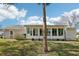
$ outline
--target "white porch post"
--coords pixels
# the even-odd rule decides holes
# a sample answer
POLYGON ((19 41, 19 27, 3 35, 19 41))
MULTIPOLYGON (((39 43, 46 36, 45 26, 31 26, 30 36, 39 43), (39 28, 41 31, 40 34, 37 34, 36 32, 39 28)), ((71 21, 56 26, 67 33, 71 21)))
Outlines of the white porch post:
POLYGON ((32 37, 33 35, 33 28, 31 28, 32 30, 32 37))
POLYGON ((27 37, 27 28, 25 28, 26 32, 26 39, 27 37))
POLYGON ((57 30, 57 37, 59 35, 58 31, 58 27, 57 30))
POLYGON ((51 29, 51 40, 52 38, 52 27, 51 29))
POLYGON ((38 28, 38 37, 40 37, 40 28, 38 28))

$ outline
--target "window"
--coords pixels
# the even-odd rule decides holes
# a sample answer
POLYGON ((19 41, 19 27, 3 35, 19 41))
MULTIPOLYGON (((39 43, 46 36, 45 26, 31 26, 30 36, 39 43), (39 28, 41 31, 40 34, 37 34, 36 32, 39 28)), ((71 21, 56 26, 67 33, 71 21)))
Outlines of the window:
POLYGON ((40 29, 40 36, 43 36, 43 31, 44 30, 40 29))
POLYGON ((33 31, 33 36, 38 36, 38 28, 34 28, 33 31))
POLYGON ((13 31, 10 31, 10 38, 13 38, 13 31))
POLYGON ((23 34, 23 37, 26 38, 26 34, 23 34))
POLYGON ((63 35, 63 29, 58 29, 58 35, 61 36, 63 35))
POLYGON ((50 36, 51 34, 51 29, 47 29, 47 35, 50 36))
POLYGON ((52 36, 57 36, 57 29, 54 29, 53 27, 52 32, 52 36))
POLYGON ((33 35, 32 34, 32 29, 31 28, 27 28, 27 34, 33 35))
POLYGON ((30 30, 29 32, 29 28, 27 28, 27 34, 29 34, 30 30))
POLYGON ((10 35, 13 35, 13 31, 10 31, 10 35))

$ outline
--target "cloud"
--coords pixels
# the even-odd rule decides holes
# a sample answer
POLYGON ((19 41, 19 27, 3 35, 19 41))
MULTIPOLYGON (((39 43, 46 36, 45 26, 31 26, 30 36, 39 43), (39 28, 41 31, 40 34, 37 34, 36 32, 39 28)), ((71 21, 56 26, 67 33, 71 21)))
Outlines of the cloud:
MULTIPOLYGON (((47 24, 50 25, 65 25, 63 24, 71 26, 75 26, 76 23, 79 22, 79 9, 73 9, 75 10, 71 10, 70 12, 65 12, 62 14, 60 15, 62 16, 52 18, 54 17, 51 17, 51 18, 47 16, 46 18, 47 20, 47 24)), ((43 17, 35 16, 31 16, 29 17, 25 20, 22 21, 21 19, 21 25, 22 23, 25 24, 37 24, 35 25, 43 24, 43 17)), ((78 27, 79 27, 79 26, 78 25, 78 27)))
POLYGON ((42 21, 40 17, 38 16, 31 16, 27 18, 26 23, 27 24, 42 24, 42 21))
MULTIPOLYGON (((43 17, 35 16, 32 16, 28 17, 25 21, 25 19, 20 20, 20 24, 21 24, 24 25, 22 24, 27 25, 42 25, 43 23, 43 17)), ((54 25, 53 22, 52 24, 49 18, 50 17, 46 17, 47 21, 47 24, 50 25, 54 25)))
POLYGON ((20 25, 25 25, 26 23, 26 21, 25 20, 21 20, 19 21, 20 25))
POLYGON ((25 17, 25 16, 27 12, 27 10, 22 9, 20 10, 16 7, 13 5, 11 5, 7 8, 5 5, 1 4, 0 5, 0 21, 2 21, 8 19, 16 19, 21 17, 25 17))
MULTIPOLYGON (((27 10, 22 9, 20 10, 16 7, 13 5, 9 5, 11 6, 7 9, 5 5, 1 4, 0 5, 0 22, 6 19, 16 19, 17 17, 17 19, 20 23, 21 24, 43 24, 43 18, 38 16, 31 16, 26 19, 25 21, 25 19, 19 20, 21 17, 25 17, 27 13, 27 10)), ((78 18, 79 20, 79 9, 73 9, 75 10, 71 10, 70 12, 65 12, 62 14, 61 15, 61 16, 53 18, 52 16, 52 18, 46 17, 47 21, 47 24, 52 25, 63 25, 61 24, 73 25, 78 22, 79 22, 78 18)))
MULTIPOLYGON (((26 24, 30 24, 37 25, 43 24, 43 18, 38 16, 30 16, 30 18, 29 16, 25 22, 26 24)), ((48 21, 50 20, 48 18, 50 17, 46 17, 47 19, 47 24, 52 24, 48 21)))
MULTIPOLYGON (((77 28, 76 24, 77 26, 77 22, 79 25, 79 8, 77 9, 75 9, 68 12, 63 12, 65 13, 61 14, 61 16, 53 18, 54 17, 50 18, 49 17, 50 22, 56 24, 62 25, 65 24, 71 26, 76 26, 77 28)), ((77 27, 79 28, 79 26, 77 27)))
MULTIPOLYGON (((0 5, 0 22, 7 19, 17 19, 19 23, 19 24, 23 25, 28 24, 43 24, 43 17, 35 16, 31 16, 26 19, 22 19, 20 18, 25 18, 27 13, 27 10, 23 9, 19 10, 16 6, 12 5, 9 5, 11 6, 7 9, 5 5, 1 4, 0 5)), ((51 18, 47 16, 46 18, 47 20, 47 24, 50 25, 61 25, 65 24, 73 26, 77 23, 79 22, 79 8, 77 9, 75 9, 68 12, 64 12, 63 14, 60 15, 62 16, 54 17, 55 18, 51 17, 51 18)), ((77 27, 79 27, 78 25, 77 27)))
MULTIPOLYGON (((18 21, 20 22, 20 24, 22 24, 22 25, 40 25, 43 24, 43 17, 39 17, 39 16, 31 16, 27 18, 26 20, 25 19, 22 19, 18 21)), ((49 17, 46 17, 47 23, 48 25, 62 25, 66 23, 65 21, 62 21, 61 17, 56 17, 56 18, 49 18, 49 17), (61 21, 62 21, 62 22, 61 21)))
POLYGON ((4 16, 0 16, 0 22, 1 22, 6 18, 4 16))
MULTIPOLYGON (((40 25, 40 24, 43 24, 43 17, 39 17, 39 16, 30 16, 30 17, 28 17, 25 21, 24 19, 20 20, 20 24, 24 23, 23 24, 27 24, 27 25, 30 24, 30 25, 40 25), (22 20, 23 20, 23 21, 22 20)), ((65 24, 66 22, 65 21, 62 21, 61 17, 56 17, 56 18, 50 18, 48 16, 46 17, 47 23, 48 25, 59 25, 60 24, 61 25, 65 24), (62 21, 62 22, 61 21, 62 21)))
POLYGON ((79 21, 79 8, 77 9, 71 10, 70 12, 66 12, 63 14, 64 18, 63 20, 65 21, 66 20, 67 21, 69 25, 74 26, 75 26, 75 23, 76 25, 79 21))

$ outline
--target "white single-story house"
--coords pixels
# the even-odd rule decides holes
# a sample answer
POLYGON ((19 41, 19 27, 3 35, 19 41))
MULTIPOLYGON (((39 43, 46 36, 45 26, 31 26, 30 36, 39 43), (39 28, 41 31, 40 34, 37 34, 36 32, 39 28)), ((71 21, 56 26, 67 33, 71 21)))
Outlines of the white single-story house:
MULTIPOLYGON (((66 25, 47 25, 47 39, 52 40, 57 40, 58 39, 63 40, 61 39, 68 40, 77 40, 75 39, 76 37, 76 29, 73 27, 69 27, 66 25)), ((26 29, 26 38, 33 39, 43 39, 43 25, 25 25, 26 29)))
MULTIPOLYGON (((43 25, 17 25, 15 26, 11 26, 4 29, 4 37, 7 38, 15 38, 18 34, 22 35, 26 38, 29 39, 33 39, 38 40, 39 39, 43 39, 43 25)), ((73 27, 69 27, 66 25, 47 25, 47 39, 50 40, 58 40, 56 39, 63 40, 61 39, 68 40, 76 40, 76 29, 73 27)))

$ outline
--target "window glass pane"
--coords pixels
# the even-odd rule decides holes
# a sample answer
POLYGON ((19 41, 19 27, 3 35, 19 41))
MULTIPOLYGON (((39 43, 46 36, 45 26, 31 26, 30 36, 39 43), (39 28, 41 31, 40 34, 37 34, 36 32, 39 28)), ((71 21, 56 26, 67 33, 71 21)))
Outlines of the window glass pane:
POLYGON ((30 34, 32 37, 32 29, 30 29, 30 34))
POLYGON ((50 36, 51 36, 51 29, 47 29, 47 35, 50 36))
POLYGON ((32 29, 31 28, 27 28, 27 34, 32 35, 32 29))
POLYGON ((34 28, 33 31, 33 36, 38 36, 38 28, 34 28))
POLYGON ((10 31, 10 35, 13 35, 13 31, 10 31))
POLYGON ((61 36, 63 35, 63 29, 58 29, 58 35, 61 36))
POLYGON ((31 29, 27 28, 27 33, 28 35, 30 31, 29 30, 31 29))
POLYGON ((44 30, 40 29, 40 36, 43 36, 43 31, 44 30))
POLYGON ((52 36, 57 36, 57 29, 54 29, 53 27, 52 32, 52 36))

